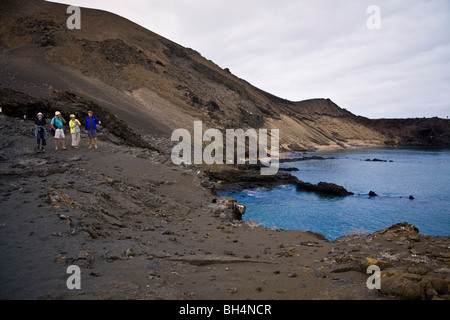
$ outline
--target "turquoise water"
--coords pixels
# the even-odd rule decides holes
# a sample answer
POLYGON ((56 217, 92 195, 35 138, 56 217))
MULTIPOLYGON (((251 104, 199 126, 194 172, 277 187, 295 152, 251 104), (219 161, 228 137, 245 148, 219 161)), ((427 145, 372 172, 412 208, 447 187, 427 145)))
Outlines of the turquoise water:
POLYGON ((407 149, 363 149, 316 153, 316 155, 335 158, 324 160, 313 160, 281 164, 280 167, 297 167, 300 172, 290 172, 305 182, 317 183, 321 181, 335 183, 344 187, 356 195, 343 198, 322 196, 312 193, 296 191, 295 186, 289 185, 278 186, 271 189, 263 188, 244 190, 234 190, 221 194, 236 198, 248 207, 243 219, 259 221, 263 226, 283 229, 306 230, 321 232, 330 240, 354 232, 368 233, 385 228, 397 223, 406 221, 417 226, 422 234, 450 236, 450 149, 436 148, 409 148, 407 149), (363 160, 376 158, 389 161, 387 162, 368 162, 363 160), (379 196, 370 198, 367 193, 374 191, 379 196), (414 196, 416 200, 409 200, 410 195, 414 196))

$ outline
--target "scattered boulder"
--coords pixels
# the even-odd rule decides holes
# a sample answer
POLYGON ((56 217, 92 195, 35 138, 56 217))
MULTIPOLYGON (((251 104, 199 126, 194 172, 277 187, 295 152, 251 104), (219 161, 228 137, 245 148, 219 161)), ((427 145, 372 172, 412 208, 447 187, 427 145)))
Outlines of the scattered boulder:
POLYGON ((382 235, 393 235, 397 237, 402 237, 406 238, 411 237, 416 238, 419 233, 419 229, 413 225, 406 222, 402 222, 404 223, 399 223, 392 226, 388 228, 377 231, 368 236, 370 237, 374 237, 382 235))
POLYGON ((79 267, 88 269, 92 269, 92 267, 94 260, 93 254, 89 251, 85 250, 82 250, 79 254, 75 261, 76 261, 76 263, 79 267))
POLYGON ((236 202, 233 206, 233 210, 234 218, 237 220, 242 220, 242 216, 245 214, 246 210, 246 206, 242 204, 236 202))
POLYGON ((382 293, 388 296, 406 299, 429 299, 438 298, 441 296, 446 296, 450 291, 450 279, 448 278, 448 274, 441 274, 434 272, 430 272, 426 273, 422 272, 416 273, 409 269, 393 269, 395 268, 382 271, 382 278, 381 293, 382 293))
POLYGON ((448 249, 448 237, 434 237, 420 234, 418 228, 411 224, 403 222, 367 235, 350 235, 339 238, 333 241, 337 246, 331 253, 329 269, 331 273, 341 273, 351 271, 357 271, 365 273, 368 267, 372 265, 378 266, 381 271, 381 288, 379 292, 385 296, 400 299, 450 299, 450 268, 448 268, 450 253, 448 249))
POLYGON ((360 265, 363 271, 364 270, 368 270, 366 269, 370 266, 378 266, 382 270, 393 267, 393 264, 387 261, 376 259, 370 257, 366 257, 366 258, 360 261, 360 265))
POLYGON ((425 299, 425 283, 421 281, 422 279, 421 275, 411 274, 407 273, 402 270, 397 270, 396 269, 383 272, 382 271, 381 286, 380 292, 388 296, 414 300, 421 299, 425 299))
POLYGON ((242 216, 246 213, 246 206, 242 204, 238 203, 236 199, 230 197, 222 196, 218 198, 213 203, 213 210, 215 215, 223 219, 231 221, 238 220, 242 220, 242 216))

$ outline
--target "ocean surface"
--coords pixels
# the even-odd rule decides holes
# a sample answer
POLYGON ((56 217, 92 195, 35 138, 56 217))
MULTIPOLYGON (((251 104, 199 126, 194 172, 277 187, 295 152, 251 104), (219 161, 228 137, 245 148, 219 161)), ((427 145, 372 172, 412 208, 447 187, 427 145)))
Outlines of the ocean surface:
POLYGON ((296 167, 300 171, 291 173, 303 181, 312 183, 329 182, 343 186, 356 195, 342 198, 325 196, 302 191, 296 191, 296 187, 291 185, 282 185, 270 189, 262 188, 243 190, 233 190, 220 194, 233 197, 248 207, 243 219, 259 221, 263 226, 289 230, 308 230, 322 233, 330 240, 352 233, 370 233, 404 221, 414 224, 424 234, 450 236, 450 148, 414 148, 396 149, 365 149, 319 152, 312 154, 328 158, 324 160, 312 160, 281 164, 280 167, 296 167), (367 159, 380 159, 388 162, 364 161, 367 159), (373 190, 378 196, 373 198, 367 195, 373 190), (409 199, 410 195, 414 196, 414 200, 409 199))

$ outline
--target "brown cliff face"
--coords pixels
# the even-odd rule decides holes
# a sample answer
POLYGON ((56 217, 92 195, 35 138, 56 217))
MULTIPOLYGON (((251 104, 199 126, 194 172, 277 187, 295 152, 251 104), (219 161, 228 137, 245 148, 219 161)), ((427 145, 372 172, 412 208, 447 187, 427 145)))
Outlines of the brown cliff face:
POLYGON ((281 150, 306 150, 318 148, 333 148, 368 145, 381 145, 390 140, 379 127, 340 108, 329 99, 316 99, 299 102, 291 102, 274 96, 255 87, 203 57, 197 52, 179 45, 116 15, 107 12, 81 8, 81 30, 69 30, 66 26, 66 21, 69 16, 66 12, 67 6, 36 0, 34 1, 3 1, 0 30, 0 64, 2 71, 0 78, 1 87, 15 90, 37 98, 50 98, 55 90, 70 92, 109 110, 125 121, 134 129, 142 133, 169 136, 174 129, 181 128, 192 129, 194 120, 199 119, 207 126, 221 129, 230 128, 257 128, 280 129, 281 150))
POLYGON ((386 144, 391 145, 416 146, 450 146, 450 121, 445 119, 435 118, 416 118, 412 119, 383 119, 369 120, 366 125, 380 132, 387 137, 386 144))

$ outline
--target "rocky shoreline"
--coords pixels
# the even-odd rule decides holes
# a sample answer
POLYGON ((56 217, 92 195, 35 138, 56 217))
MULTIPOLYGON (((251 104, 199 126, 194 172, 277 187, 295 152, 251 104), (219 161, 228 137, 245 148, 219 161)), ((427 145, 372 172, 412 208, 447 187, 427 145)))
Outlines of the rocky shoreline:
MULTIPOLYGON (((217 190, 240 189, 246 189, 262 187, 271 187, 282 184, 290 184, 295 185, 298 191, 304 191, 318 193, 323 195, 344 197, 343 196, 353 195, 354 193, 348 191, 342 186, 337 185, 333 183, 321 182, 317 184, 313 184, 299 180, 299 179, 288 172, 295 171, 296 168, 287 168, 288 170, 280 169, 277 174, 270 176, 264 176, 260 174, 261 164, 256 165, 238 165, 236 169, 215 171, 207 170, 204 173, 207 178, 202 180, 203 185, 210 188, 214 194, 217 190)), ((308 157, 308 159, 302 158, 302 161, 317 159, 316 157, 308 157)), ((291 158, 290 160, 295 160, 291 158)))
POLYGON ((293 231, 263 228, 257 222, 240 220, 245 209, 232 198, 219 197, 213 192, 223 186, 259 186, 274 183, 300 183, 288 173, 280 172, 274 180, 255 179, 249 168, 212 172, 199 168, 174 166, 165 152, 128 145, 118 140, 106 130, 102 131, 98 150, 89 150, 84 135, 80 150, 35 152, 32 122, 0 116, 0 133, 2 137, 0 153, 0 259, 0 298, 6 299, 255 299, 450 299, 450 238, 425 236, 413 226, 405 222, 368 235, 352 234, 330 242, 320 234, 307 231, 293 231), (67 266, 76 264, 81 268, 82 290, 67 290, 67 266), (381 290, 369 290, 366 285, 368 277, 366 270, 370 264, 381 268, 381 290))

